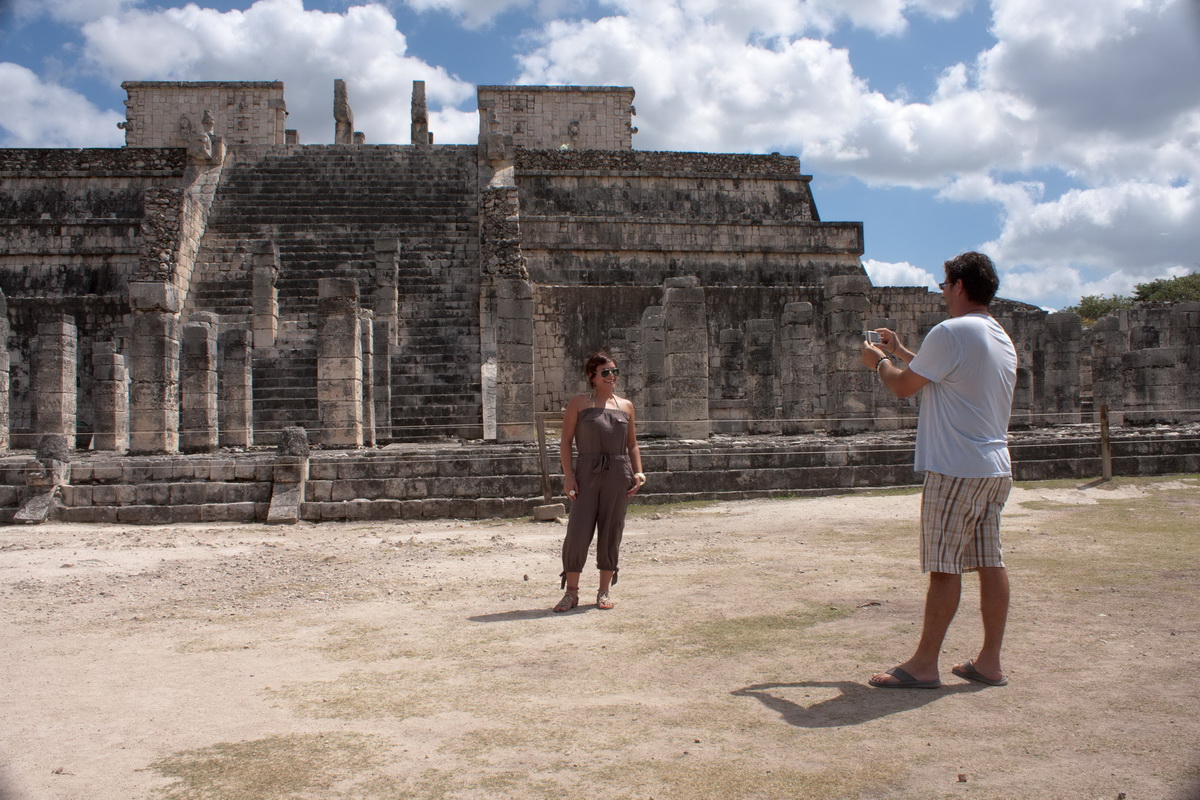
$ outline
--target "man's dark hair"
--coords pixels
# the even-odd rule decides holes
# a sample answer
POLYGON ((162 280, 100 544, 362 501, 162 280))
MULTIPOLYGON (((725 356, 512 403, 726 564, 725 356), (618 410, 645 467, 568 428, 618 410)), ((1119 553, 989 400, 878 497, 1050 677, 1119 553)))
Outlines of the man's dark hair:
POLYGON ((958 255, 944 263, 946 282, 951 283, 961 280, 967 297, 974 303, 988 305, 994 297, 999 287, 999 279, 992 261, 987 255, 972 251, 958 255))

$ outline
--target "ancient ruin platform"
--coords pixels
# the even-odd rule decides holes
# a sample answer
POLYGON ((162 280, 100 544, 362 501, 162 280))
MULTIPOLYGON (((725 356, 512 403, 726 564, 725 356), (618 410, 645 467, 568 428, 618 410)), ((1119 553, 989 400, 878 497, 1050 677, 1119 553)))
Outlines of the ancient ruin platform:
MULTIPOLYGON (((544 503, 539 450, 535 443, 462 442, 439 444, 410 444, 351 450, 313 450, 297 517, 305 522, 385 519, 526 517, 544 503)), ((648 504, 832 494, 920 484, 920 476, 912 470, 914 433, 904 431, 839 437, 821 433, 794 436, 713 436, 706 440, 647 438, 641 445, 647 484, 633 502, 648 504)), ((62 487, 48 518, 77 523, 170 524, 188 522, 267 521, 280 458, 272 448, 197 455, 129 456, 76 451, 71 454, 70 483, 62 487)), ((1016 480, 1072 479, 1086 481, 1103 475, 1099 426, 1068 425, 1012 432, 1010 443, 1016 480)), ((1200 424, 1116 427, 1111 434, 1112 473, 1123 476, 1200 472, 1200 424)), ((0 459, 0 523, 14 523, 29 453, 17 451, 0 459)), ((565 502, 556 469, 549 478, 554 502, 565 502)))

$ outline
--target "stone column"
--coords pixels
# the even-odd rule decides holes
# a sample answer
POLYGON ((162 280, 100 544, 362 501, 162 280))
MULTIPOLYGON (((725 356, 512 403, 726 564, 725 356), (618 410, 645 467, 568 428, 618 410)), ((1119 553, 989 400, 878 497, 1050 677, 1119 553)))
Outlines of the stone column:
POLYGON ((398 342, 399 318, 399 301, 398 297, 400 241, 394 238, 376 239, 374 247, 375 254, 374 293, 372 308, 376 325, 375 338, 377 352, 385 342, 394 347, 398 342), (386 338, 379 337, 381 331, 386 333, 386 338))
POLYGON ((251 258, 253 285, 253 317, 254 347, 259 348, 271 347, 275 343, 278 327, 278 291, 276 285, 279 272, 279 258, 277 245, 273 242, 265 240, 255 241, 251 258))
POLYGON ((9 446, 10 408, 10 360, 7 343, 9 334, 9 327, 6 296, 0 289, 0 453, 6 452, 9 446))
POLYGON ((365 446, 374 447, 377 442, 375 420, 374 339, 374 314, 368 309, 360 309, 359 318, 361 345, 361 364, 362 370, 361 381, 362 389, 363 441, 365 446))
POLYGON ((69 448, 74 446, 76 433, 78 332, 73 317, 59 315, 37 324, 37 338, 32 349, 31 394, 33 430, 38 435, 57 434, 65 437, 69 448))
POLYGON ((710 433, 708 386, 708 350, 707 323, 704 293, 696 277, 667 278, 665 285, 663 304, 667 381, 670 394, 667 400, 667 419, 670 435, 681 438, 707 439, 710 433))
POLYGON ((668 390, 667 383, 666 349, 666 332, 662 306, 647 307, 642 316, 641 335, 643 346, 643 372, 645 392, 644 410, 639 429, 647 435, 665 435, 667 431, 666 422, 668 390))
POLYGON ((1079 316, 1069 312, 1059 312, 1047 315, 1045 326, 1045 335, 1042 342, 1043 351, 1041 409, 1047 415, 1041 418, 1048 424, 1076 424, 1080 422, 1080 368, 1079 351, 1082 338, 1082 324, 1079 316))
POLYGON ((411 144, 420 147, 428 147, 432 142, 432 137, 429 128, 425 86, 425 82, 420 80, 413 80, 413 86, 411 104, 411 144))
POLYGON ((1128 339, 1126 332, 1122 330, 1120 316, 1110 315, 1097 321, 1090 330, 1092 357, 1092 388, 1094 412, 1093 422, 1099 422, 1101 409, 1107 405, 1110 425, 1122 425, 1124 420, 1123 408, 1124 398, 1122 356, 1127 349, 1128 339))
POLYGON ((94 419, 93 448, 97 450, 124 452, 129 449, 129 379, 124 356, 116 352, 114 342, 96 342, 92 358, 94 419))
POLYGON ((354 120, 353 113, 348 100, 348 93, 344 79, 334 79, 334 92, 335 144, 344 145, 354 145, 354 120))
POLYGON ((736 434, 748 431, 747 417, 748 413, 746 361, 745 356, 745 336, 742 330, 735 328, 726 328, 719 331, 716 358, 709 374, 718 385, 717 398, 710 400, 710 413, 713 430, 722 433, 736 434))
POLYGON ((776 434, 781 430, 777 417, 775 366, 776 362, 775 343, 775 322, 770 319, 747 320, 746 329, 745 366, 747 397, 749 402, 750 432, 758 434, 776 434))
POLYGON ((481 384, 484 397, 482 420, 486 438, 493 436, 500 441, 530 441, 537 435, 534 421, 533 338, 533 289, 520 247, 519 200, 516 187, 504 184, 488 186, 481 195, 480 231, 480 262, 483 275, 480 304, 481 350, 481 384))
POLYGON ((783 426, 783 433, 793 434, 815 430, 814 419, 816 415, 816 390, 813 357, 813 305, 807 302, 785 304, 780 335, 781 345, 781 383, 783 426))
POLYGON ((243 327, 224 331, 220 336, 219 357, 220 366, 218 415, 219 443, 222 447, 244 448, 251 447, 253 440, 253 373, 252 369, 253 341, 252 333, 243 327))
POLYGON ((498 441, 531 441, 537 436, 534 421, 533 346, 533 288, 529 280, 509 277, 497 279, 494 283, 494 318, 496 325, 495 398, 495 417, 498 441))
POLYGON ((317 438, 321 445, 332 448, 357 448, 363 445, 362 358, 358 302, 359 298, 357 281, 352 278, 321 278, 319 282, 317 360, 317 392, 320 427, 317 438))
POLYGON ((1182 419, 1193 421, 1199 418, 1197 411, 1200 407, 1200 369, 1196 369, 1200 362, 1200 303, 1194 302, 1178 303, 1175 308, 1175 313, 1179 318, 1181 333, 1179 348, 1181 354, 1180 367, 1184 373, 1182 382, 1183 386, 1182 408, 1189 410, 1191 413, 1184 415, 1182 419))
POLYGON ((828 428, 831 432, 848 433, 870 429, 874 425, 875 391, 889 391, 877 386, 877 376, 863 366, 860 358, 865 316, 871 311, 867 296, 872 286, 865 276, 845 275, 831 277, 825 287, 826 306, 825 310, 828 382, 827 404, 828 428))
POLYGON ((218 360, 217 343, 219 326, 215 314, 202 313, 194 315, 183 328, 182 355, 180 369, 180 450, 186 453, 209 452, 218 448, 217 373, 218 360))
POLYGON ((1174 347, 1153 347, 1126 352, 1123 356, 1125 421, 1138 423, 1175 421, 1182 404, 1182 388, 1176 371, 1178 354, 1174 347))
POLYGON ((130 452, 135 454, 176 453, 179 447, 179 360, 181 333, 179 314, 182 305, 178 290, 170 283, 154 281, 131 281, 129 285, 132 316, 128 362, 131 381, 130 394, 130 452))
POLYGON ((609 331, 608 346, 607 350, 619 366, 621 370, 619 385, 620 393, 634 403, 640 417, 643 402, 644 384, 644 369, 642 363, 639 335, 640 331, 636 328, 614 328, 609 331))
POLYGON ((376 319, 373 325, 374 359, 372 374, 374 379, 374 420, 377 442, 390 440, 393 436, 392 427, 392 410, 391 406, 392 394, 392 352, 394 344, 391 340, 395 327, 376 319))

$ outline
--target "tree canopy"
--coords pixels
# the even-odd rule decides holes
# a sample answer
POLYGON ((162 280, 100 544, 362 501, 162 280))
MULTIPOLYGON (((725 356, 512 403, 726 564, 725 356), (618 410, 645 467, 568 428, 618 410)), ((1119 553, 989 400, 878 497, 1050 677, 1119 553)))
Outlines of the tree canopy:
POLYGON ((1082 296, 1077 305, 1067 307, 1061 310, 1077 313, 1081 318, 1084 325, 1091 325, 1101 318, 1123 308, 1128 308, 1135 302, 1167 302, 1200 301, 1200 271, 1175 278, 1154 280, 1136 285, 1132 296, 1114 295, 1107 296, 1095 295, 1082 296))

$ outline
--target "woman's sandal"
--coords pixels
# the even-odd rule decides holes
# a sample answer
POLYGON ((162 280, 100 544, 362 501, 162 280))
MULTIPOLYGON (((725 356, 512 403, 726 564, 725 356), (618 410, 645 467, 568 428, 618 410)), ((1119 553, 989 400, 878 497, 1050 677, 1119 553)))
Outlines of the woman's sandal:
POLYGON ((610 598, 608 592, 602 591, 597 593, 596 605, 598 609, 605 610, 609 610, 614 608, 614 604, 610 598))
POLYGON ((553 609, 554 612, 565 612, 578 606, 579 601, 577 589, 573 591, 568 589, 565 593, 563 597, 553 609))

